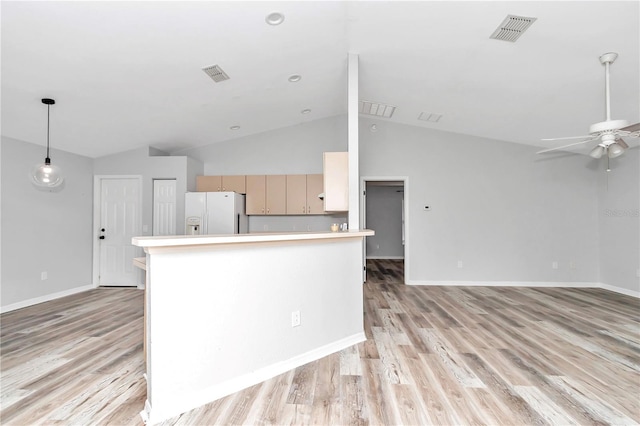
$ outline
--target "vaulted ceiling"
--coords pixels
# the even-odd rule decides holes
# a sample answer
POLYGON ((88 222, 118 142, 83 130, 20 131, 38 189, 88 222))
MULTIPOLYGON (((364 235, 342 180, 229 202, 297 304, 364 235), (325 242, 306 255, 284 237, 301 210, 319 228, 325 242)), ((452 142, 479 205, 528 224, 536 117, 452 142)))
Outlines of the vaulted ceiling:
POLYGON ((638 1, 535 1, 470 1, 396 1, 200 2, 1 1, 2 39, 2 135, 44 145, 46 140, 46 108, 39 99, 49 96, 57 101, 51 110, 51 146, 93 158, 148 145, 172 152, 346 113, 347 53, 358 53, 360 66, 360 99, 396 106, 393 117, 377 119, 531 145, 554 146, 540 138, 587 134, 589 125, 604 120, 604 69, 597 58, 606 51, 620 54, 611 69, 612 117, 640 122, 640 9, 638 1), (538 18, 516 42, 494 40, 489 37, 508 14, 538 18), (219 65, 230 78, 216 84, 202 69, 210 65, 219 65), (264 18, 273 11, 285 15, 281 25, 268 25, 264 18), (417 119, 422 112, 443 115, 436 123, 417 119), (300 82, 289 82, 290 75, 301 75, 300 82))

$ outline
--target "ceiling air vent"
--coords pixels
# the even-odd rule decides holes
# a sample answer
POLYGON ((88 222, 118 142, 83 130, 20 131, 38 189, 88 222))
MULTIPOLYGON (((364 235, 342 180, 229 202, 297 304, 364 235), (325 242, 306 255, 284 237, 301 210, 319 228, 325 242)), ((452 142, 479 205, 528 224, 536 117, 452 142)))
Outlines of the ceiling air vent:
POLYGON ((432 113, 427 112, 423 112, 419 115, 418 119, 424 121, 436 123, 437 122, 442 118, 442 114, 432 113))
POLYGON ((394 106, 373 102, 366 101, 359 101, 359 112, 363 114, 371 115, 379 117, 391 118, 394 112, 396 107, 394 106))
POLYGON ((213 65, 208 67, 203 68, 203 71, 215 81, 216 83, 230 79, 229 78, 229 76, 217 65, 213 65))
POLYGON ((498 27, 490 37, 490 38, 504 41, 515 42, 531 25, 537 18, 508 15, 502 23, 498 27))

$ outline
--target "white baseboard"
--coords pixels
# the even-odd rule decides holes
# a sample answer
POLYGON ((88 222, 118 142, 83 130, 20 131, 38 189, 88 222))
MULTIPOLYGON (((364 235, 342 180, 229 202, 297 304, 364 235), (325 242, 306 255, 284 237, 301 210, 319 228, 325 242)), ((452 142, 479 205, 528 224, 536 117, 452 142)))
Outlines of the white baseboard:
POLYGON ((638 298, 640 298, 640 291, 636 291, 597 282, 559 282, 501 281, 454 281, 409 280, 405 281, 407 285, 438 286, 461 286, 478 287, 482 286, 497 287, 549 287, 572 288, 600 288, 638 298))
POLYGON ((84 286, 78 287, 34 298, 18 302, 8 305, 0 307, 0 313, 3 313, 12 311, 30 306, 49 301, 74 294, 81 292, 90 290, 95 288, 92 284, 84 286))
POLYGON ((367 256, 366 259, 370 259, 375 260, 373 259, 390 260, 402 260, 406 257, 402 256, 381 256, 373 255, 371 256, 367 256))
POLYGON ((145 409, 140 414, 146 424, 156 424, 180 414, 262 382, 308 363, 319 359, 366 340, 365 332, 360 332, 286 360, 256 370, 247 374, 207 388, 200 391, 177 395, 172 400, 171 406, 152 407, 148 399, 145 404, 145 409))
POLYGON ((638 298, 640 298, 640 291, 636 291, 624 288, 614 286, 607 284, 601 283, 599 286, 600 288, 618 293, 638 298))
POLYGON ((587 288, 600 287, 600 283, 592 282, 542 282, 532 281, 534 282, 524 281, 436 281, 406 280, 408 285, 442 286, 467 286, 474 287, 486 286, 497 287, 570 287, 587 288))

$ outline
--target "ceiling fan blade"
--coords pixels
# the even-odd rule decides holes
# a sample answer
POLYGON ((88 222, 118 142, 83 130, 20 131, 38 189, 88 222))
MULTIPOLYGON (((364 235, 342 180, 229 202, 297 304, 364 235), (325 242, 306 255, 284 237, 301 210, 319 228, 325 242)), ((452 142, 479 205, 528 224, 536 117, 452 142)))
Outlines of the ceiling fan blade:
POLYGON ((615 144, 616 143, 622 147, 624 149, 628 149, 629 147, 629 145, 621 138, 616 138, 615 140, 615 144))
POLYGON ((559 150, 573 146, 582 144, 593 141, 594 140, 598 138, 596 137, 592 137, 582 141, 562 146, 553 148, 545 149, 538 152, 536 154, 540 154, 554 151, 559 150))
POLYGON ((640 123, 635 123, 637 124, 633 124, 620 129, 619 130, 631 132, 633 133, 634 132, 640 131, 640 123))
POLYGON ((540 139, 543 141, 548 141, 567 140, 573 139, 588 138, 592 136, 590 135, 584 135, 580 136, 567 137, 555 138, 548 138, 540 139))

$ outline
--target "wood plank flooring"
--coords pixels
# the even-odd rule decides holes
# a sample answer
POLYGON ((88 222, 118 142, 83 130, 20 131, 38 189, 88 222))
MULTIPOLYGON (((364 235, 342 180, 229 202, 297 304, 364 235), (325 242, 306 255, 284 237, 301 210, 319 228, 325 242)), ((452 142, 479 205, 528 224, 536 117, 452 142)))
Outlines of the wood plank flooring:
MULTIPOLYGON (((371 425, 463 425, 586 424, 640 424, 640 303, 638 299, 598 289, 455 287, 413 287, 394 282, 391 264, 371 265, 370 281, 365 285, 364 320, 367 341, 303 366, 262 383, 163 422, 167 425, 260 424, 371 425)), ((1 315, 1 423, 15 425, 48 424, 80 424, 139 425, 146 389, 142 373, 142 292, 131 289, 99 289, 1 315)))

